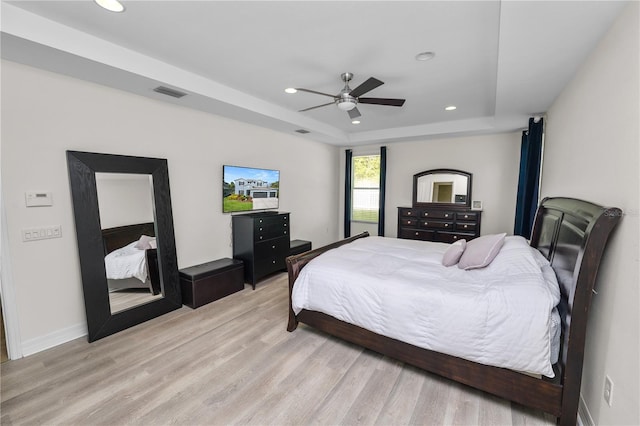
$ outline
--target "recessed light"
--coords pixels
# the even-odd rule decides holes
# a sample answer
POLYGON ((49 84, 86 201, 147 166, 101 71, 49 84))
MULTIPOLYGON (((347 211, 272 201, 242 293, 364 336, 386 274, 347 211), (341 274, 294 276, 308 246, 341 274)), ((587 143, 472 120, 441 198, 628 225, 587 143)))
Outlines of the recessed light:
POLYGON ((416 55, 415 58, 418 61, 427 61, 432 59, 435 57, 435 53, 430 51, 426 51, 428 52, 423 52, 416 55))
POLYGON ((457 109, 457 107, 453 105, 445 107, 445 110, 448 111, 452 111, 457 109))
POLYGON ((359 121, 361 120, 352 120, 352 121, 351 123, 355 125, 362 123, 359 121))
POLYGON ((286 88, 285 91, 286 93, 293 94, 297 92, 297 89, 293 88, 286 88))
POLYGON ((123 12, 125 9, 124 5, 117 0, 94 0, 96 4, 97 4, 107 10, 114 12, 123 12))

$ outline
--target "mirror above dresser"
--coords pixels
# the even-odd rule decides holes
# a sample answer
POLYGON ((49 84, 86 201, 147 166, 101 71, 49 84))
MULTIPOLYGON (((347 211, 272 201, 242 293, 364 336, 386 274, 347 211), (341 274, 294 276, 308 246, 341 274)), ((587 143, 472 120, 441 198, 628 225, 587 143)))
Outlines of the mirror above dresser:
POLYGON ((472 174, 464 171, 449 169, 435 169, 421 172, 413 175, 413 198, 411 207, 398 207, 398 220, 397 237, 401 238, 450 243, 463 239, 467 241, 480 236, 481 211, 471 209, 472 174))

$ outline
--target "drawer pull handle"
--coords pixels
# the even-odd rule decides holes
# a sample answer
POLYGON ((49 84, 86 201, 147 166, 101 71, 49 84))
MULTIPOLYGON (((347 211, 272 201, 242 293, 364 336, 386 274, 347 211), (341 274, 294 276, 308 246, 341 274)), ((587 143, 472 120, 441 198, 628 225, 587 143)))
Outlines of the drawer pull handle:
POLYGON ((449 226, 448 222, 446 225, 445 223, 445 227, 448 227, 449 226))
POLYGON ((445 218, 449 218, 447 217, 450 215, 446 214, 444 216, 445 218))
POLYGON ((271 262, 274 264, 277 262, 274 260, 271 262))
POLYGON ((408 211, 410 212, 407 212, 407 215, 412 215, 412 212, 408 211))
POLYGON ((424 225, 427 226, 428 224, 428 222, 424 222, 424 225))
POLYGON ((263 236, 260 236, 259 239, 262 240, 263 238, 263 236))
POLYGON ((414 234, 417 236, 420 234, 417 232, 414 234))
POLYGON ((260 218, 259 223, 262 223, 264 221, 261 219, 260 218))
POLYGON ((428 211, 427 213, 426 211, 424 214, 425 217, 429 215, 428 211))
POLYGON ((277 247, 274 245, 273 244, 272 249, 275 249, 277 247))
POLYGON ((287 234, 287 231, 285 229, 284 234, 287 234))
POLYGON ((406 224, 409 224, 410 226, 411 222, 410 220, 406 222, 408 223, 406 224))
POLYGON ((464 227, 465 229, 468 228, 468 225, 465 224, 464 227))
POLYGON ((285 223, 284 226, 285 227, 288 225, 285 223))
POLYGON ((453 237, 454 240, 457 240, 458 238, 457 234, 456 236, 455 234, 453 237))
POLYGON ((262 227, 258 229, 261 231, 264 229, 262 227))
POLYGON ((469 217, 466 213, 464 216, 465 219, 469 217))

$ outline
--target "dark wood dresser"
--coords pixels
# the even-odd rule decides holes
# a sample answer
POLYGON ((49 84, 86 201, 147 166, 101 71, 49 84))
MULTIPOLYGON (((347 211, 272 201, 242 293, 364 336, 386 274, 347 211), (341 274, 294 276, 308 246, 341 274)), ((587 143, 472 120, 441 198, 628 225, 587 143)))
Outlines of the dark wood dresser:
POLYGON ((246 283, 250 283, 254 289, 257 281, 269 274, 286 269, 285 258, 289 255, 290 245, 289 213, 267 212, 236 215, 232 216, 233 250, 233 258, 242 260, 244 264, 244 278, 246 283))
POLYGON ((397 237, 400 238, 451 243, 461 239, 470 240, 480 236, 481 212, 455 206, 437 207, 398 207, 398 222, 397 237))

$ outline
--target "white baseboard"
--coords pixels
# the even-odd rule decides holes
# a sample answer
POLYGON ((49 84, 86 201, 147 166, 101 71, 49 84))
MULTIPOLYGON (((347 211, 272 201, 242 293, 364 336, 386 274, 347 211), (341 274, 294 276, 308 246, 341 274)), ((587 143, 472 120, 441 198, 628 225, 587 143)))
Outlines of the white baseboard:
POLYGON ((577 422, 579 426, 596 426, 593 420, 581 393, 579 402, 577 422))
POLYGON ((28 356, 45 350, 67 342, 86 335, 88 333, 86 324, 78 324, 54 332, 50 334, 27 340, 22 342, 22 350, 23 356, 28 356))

